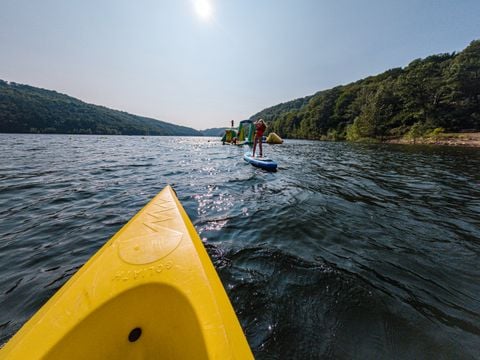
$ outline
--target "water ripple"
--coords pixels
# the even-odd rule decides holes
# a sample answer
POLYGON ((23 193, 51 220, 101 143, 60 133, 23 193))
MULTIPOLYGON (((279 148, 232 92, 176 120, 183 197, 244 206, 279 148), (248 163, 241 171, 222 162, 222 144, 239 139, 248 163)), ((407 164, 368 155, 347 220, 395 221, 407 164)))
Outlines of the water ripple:
POLYGON ((218 271, 246 333, 249 342, 257 359, 295 358, 300 359, 332 358, 475 358, 480 351, 480 293, 478 260, 480 253, 480 153, 475 149, 416 146, 393 146, 301 141, 288 141, 280 146, 266 146, 265 151, 279 163, 278 173, 269 173, 253 167, 242 160, 244 149, 236 146, 222 146, 218 139, 201 138, 33 135, 0 135, 0 311, 0 342, 5 341, 110 237, 168 183, 174 186, 182 203, 200 235, 218 271))

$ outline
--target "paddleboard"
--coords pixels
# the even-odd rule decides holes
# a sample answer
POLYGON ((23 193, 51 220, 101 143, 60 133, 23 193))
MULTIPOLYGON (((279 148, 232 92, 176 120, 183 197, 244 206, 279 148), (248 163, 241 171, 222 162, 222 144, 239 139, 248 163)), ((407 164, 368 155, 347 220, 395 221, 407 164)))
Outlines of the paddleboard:
POLYGON ((267 157, 256 157, 258 156, 253 157, 251 153, 245 153, 244 156, 244 160, 253 165, 254 166, 267 170, 271 171, 275 171, 277 168, 277 163, 273 160, 267 157))

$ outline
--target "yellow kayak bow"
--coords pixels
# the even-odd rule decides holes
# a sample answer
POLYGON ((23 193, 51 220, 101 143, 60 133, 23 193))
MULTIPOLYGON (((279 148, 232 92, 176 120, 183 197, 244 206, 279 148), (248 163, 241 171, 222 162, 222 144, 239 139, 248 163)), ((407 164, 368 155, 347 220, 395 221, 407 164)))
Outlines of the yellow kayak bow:
POLYGON ((11 359, 246 359, 254 359, 237 318, 219 278, 197 233, 171 187, 168 186, 141 210, 86 263, 8 342, 0 352, 0 358, 11 359))

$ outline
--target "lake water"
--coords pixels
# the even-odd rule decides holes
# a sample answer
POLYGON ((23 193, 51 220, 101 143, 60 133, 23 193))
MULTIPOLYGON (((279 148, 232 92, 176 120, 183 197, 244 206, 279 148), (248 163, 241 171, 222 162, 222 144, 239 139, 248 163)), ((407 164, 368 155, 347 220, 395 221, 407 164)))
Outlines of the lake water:
POLYGON ((39 135, 0 134, 0 343, 5 342, 68 278, 165 185, 172 184, 204 243, 231 299, 256 359, 406 359, 474 359, 480 351, 480 149, 379 145, 302 141, 286 141, 283 145, 265 146, 265 153, 279 163, 278 172, 269 174, 242 161, 243 147, 221 145, 220 139, 202 138, 39 135))

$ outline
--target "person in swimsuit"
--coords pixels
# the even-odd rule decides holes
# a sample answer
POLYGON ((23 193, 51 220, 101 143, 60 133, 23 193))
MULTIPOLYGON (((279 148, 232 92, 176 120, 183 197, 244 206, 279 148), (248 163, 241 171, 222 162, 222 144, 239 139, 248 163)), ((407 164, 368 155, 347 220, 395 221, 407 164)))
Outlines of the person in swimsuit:
POLYGON ((261 158, 263 156, 262 145, 262 139, 264 132, 266 128, 266 125, 263 119, 259 119, 259 120, 255 122, 255 127, 256 131, 255 132, 254 143, 253 147, 252 156, 255 157, 256 145, 258 141, 259 146, 259 150, 260 156, 261 158))

